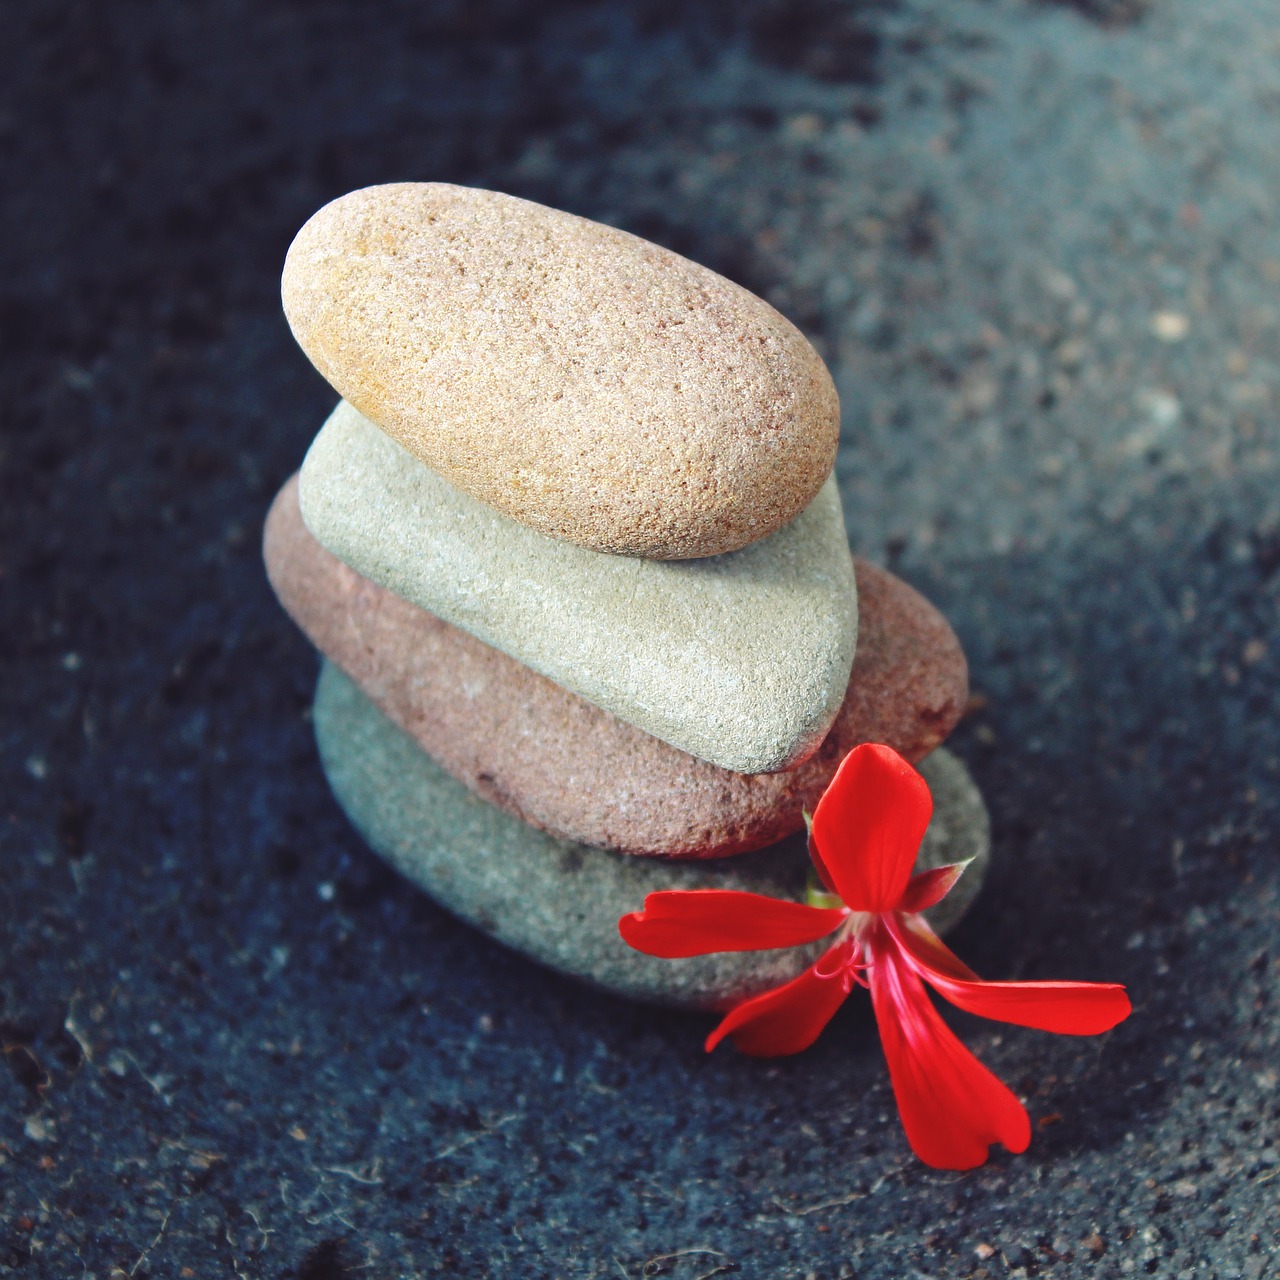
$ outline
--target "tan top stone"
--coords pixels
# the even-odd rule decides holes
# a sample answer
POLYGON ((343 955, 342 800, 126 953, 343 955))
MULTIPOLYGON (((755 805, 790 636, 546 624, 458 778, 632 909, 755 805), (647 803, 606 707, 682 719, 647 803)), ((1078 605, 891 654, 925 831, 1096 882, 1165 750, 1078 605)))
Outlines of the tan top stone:
POLYGON ((904 582, 862 561, 856 563, 861 619, 857 652, 842 709, 818 753, 792 772, 744 776, 695 758, 637 729, 356 573, 319 545, 301 520, 296 476, 281 490, 267 519, 263 549, 269 577, 285 608, 314 643, 447 772, 478 795, 555 836, 634 854, 675 857, 715 857, 763 847, 802 827, 802 808, 812 808, 845 754, 861 741, 886 742, 914 761, 933 750, 954 726, 967 700, 967 668, 958 640, 938 611, 904 582))
POLYGON ((300 230, 287 255, 282 284, 285 311, 296 338, 323 376, 353 405, 419 458, 469 494, 542 533, 598 550, 662 559, 708 556, 739 548, 780 528, 809 504, 834 463, 839 423, 837 392, 819 355, 793 325, 761 299, 698 264, 625 232, 501 193, 435 183, 400 183, 357 190, 323 207, 300 230))

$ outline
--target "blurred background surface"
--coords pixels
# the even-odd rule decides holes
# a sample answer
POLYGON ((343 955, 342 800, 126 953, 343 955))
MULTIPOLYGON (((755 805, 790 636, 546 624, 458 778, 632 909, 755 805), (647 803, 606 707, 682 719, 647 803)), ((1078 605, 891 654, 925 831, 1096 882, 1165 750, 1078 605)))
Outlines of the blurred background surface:
POLYGON ((1280 676, 1280 18, 1271 0, 815 0, 342 3, 336 1, 10 5, 0 73, 0 1270, 36 1277, 672 1276, 849 1277, 1146 1275, 1264 1279, 1278 1248, 1280 676), (334 400, 292 341, 279 309, 278 274, 291 235, 321 203, 354 187, 407 178, 495 187, 618 225, 696 258, 765 296, 806 331, 833 367, 845 407, 839 473, 853 545, 923 589, 951 617, 970 655, 976 709, 953 741, 986 791, 996 829, 995 870, 955 946, 984 976, 1115 979, 1130 984, 1136 1015, 1107 1040, 1066 1040, 956 1018, 967 1042, 1029 1101, 1032 1149, 964 1176, 931 1172, 909 1157, 867 1011, 847 1011, 809 1054, 773 1065, 700 1049, 706 1021, 622 1004, 527 965, 440 912, 367 853, 327 795, 306 720, 317 660, 269 596, 257 551, 262 515, 334 400))

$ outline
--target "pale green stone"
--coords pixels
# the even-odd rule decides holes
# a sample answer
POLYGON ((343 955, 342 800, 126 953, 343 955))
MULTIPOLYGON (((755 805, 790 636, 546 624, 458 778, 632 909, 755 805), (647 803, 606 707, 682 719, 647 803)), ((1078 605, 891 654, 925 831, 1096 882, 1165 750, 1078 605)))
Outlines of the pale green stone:
POLYGON ((454 488, 343 401, 314 441, 301 470, 300 497, 303 520, 320 543, 355 570, 648 733, 702 759, 743 774, 780 770, 808 756, 823 739, 845 696, 857 635, 856 586, 836 484, 830 477, 809 507, 784 528, 736 552, 697 560, 657 561, 602 553, 544 537, 454 488))

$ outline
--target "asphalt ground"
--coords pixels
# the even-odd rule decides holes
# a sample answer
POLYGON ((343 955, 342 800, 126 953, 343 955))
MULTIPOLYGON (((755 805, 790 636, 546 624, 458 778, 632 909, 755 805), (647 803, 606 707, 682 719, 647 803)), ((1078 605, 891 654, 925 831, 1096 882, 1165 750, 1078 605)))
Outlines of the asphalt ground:
POLYGON ((1277 1016, 1280 516, 1280 16, 1271 0, 1033 3, 1029 0, 739 0, 735 4, 250 2, 8 5, 0 100, 0 1268, 20 1277, 671 1277, 1158 1276, 1262 1279, 1280 1272, 1280 1033, 1277 1016), (966 644, 978 702, 952 743, 985 790, 996 830, 993 873, 954 946, 984 976, 1122 980, 1136 1012, 1104 1040, 1068 1040, 955 1017, 964 1039, 1028 1102, 1032 1149, 962 1176, 925 1169, 906 1150, 867 1007, 853 1002, 812 1051, 774 1065, 700 1048, 707 1020, 621 1003, 536 968, 447 917, 364 849, 325 790, 307 719, 317 660, 271 599, 259 562, 259 524, 334 399, 292 343, 278 306, 278 273, 292 233, 321 203, 356 186, 397 179, 441 179, 505 189, 631 229, 697 258, 769 298, 808 332, 834 368, 845 408, 839 471, 853 545, 934 598, 966 644))

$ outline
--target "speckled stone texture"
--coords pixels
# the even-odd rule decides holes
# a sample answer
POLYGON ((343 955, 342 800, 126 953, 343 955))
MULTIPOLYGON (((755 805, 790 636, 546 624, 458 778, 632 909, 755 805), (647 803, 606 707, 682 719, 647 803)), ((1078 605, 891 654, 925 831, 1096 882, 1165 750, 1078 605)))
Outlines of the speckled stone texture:
MULTIPOLYGON (((512 948, 551 967, 620 995, 689 1008, 717 1009, 790 980, 821 952, 822 946, 717 955, 674 961, 639 955, 621 941, 616 928, 621 914, 641 908, 646 894, 660 889, 731 888, 803 901, 809 861, 803 836, 733 859, 691 863, 634 858, 546 836, 478 798, 443 772, 336 667, 324 664, 312 714, 325 773, 341 806, 372 847, 447 909, 512 948)), ((983 801, 963 765, 943 749, 920 764, 934 796, 935 810, 916 865, 922 868, 971 858, 975 861, 930 919, 942 930, 956 923, 979 890, 990 852, 989 822, 983 801)))
POLYGON ((855 561, 859 603, 859 641, 845 699, 831 730, 814 756, 792 772, 749 775, 733 773, 692 757, 627 724, 349 569, 315 541, 300 517, 296 476, 279 492, 265 523, 264 556, 269 577, 282 604, 315 645, 448 773, 481 797, 558 837, 639 855, 687 857, 723 856, 762 847, 802 827, 802 808, 812 808, 844 755, 861 741, 886 742, 914 761, 938 746, 960 717, 967 699, 967 667, 955 634, 934 607, 902 581, 864 561, 855 561))
POLYGON ((857 641, 856 588, 838 494, 829 481, 806 510, 772 536, 728 555, 689 561, 653 561, 610 555, 546 538, 463 493, 408 453, 343 401, 312 444, 299 475, 302 516, 318 541, 350 567, 643 730, 697 757, 740 773, 770 772, 796 765, 818 749, 843 701, 857 641))
POLYGON ((544 534, 598 550, 659 558, 697 557, 732 551, 780 528, 809 504, 833 466, 839 429, 839 404, 827 367, 801 333, 771 306, 720 275, 626 232, 507 195, 441 183, 396 183, 357 190, 326 205, 301 228, 289 251, 281 284, 286 315, 300 344, 330 384, 406 448, 468 493, 544 534))
POLYGON ((190 4, 33 0, 3 7, 0 70, 0 441, 0 1273, 8 1280, 399 1280, 624 1280, 823 1280, 1276 1280, 1280 1176, 1280 156, 1274 0, 1155 0, 1124 29, 1083 17, 1121 4, 1019 0, 399 0, 353 22, 353 7, 307 0, 203 0, 190 4), (922 590, 953 624, 969 660, 975 707, 945 743, 971 769, 991 813, 994 849, 984 892, 948 941, 982 977, 1125 981, 1136 1013, 1105 1039, 1054 1036, 945 1013, 1032 1113, 1032 1148, 959 1177, 922 1167, 907 1150, 866 1000, 857 992, 810 1051, 772 1064, 701 1047, 709 1020, 615 998, 533 964, 448 915, 368 849, 332 800, 313 747, 314 653, 268 589, 259 548, 263 514, 337 399, 288 333, 277 282, 289 240, 312 212, 343 192, 408 175, 509 190, 654 239, 741 282, 799 324, 832 367, 846 413, 837 468, 853 547, 922 590))

